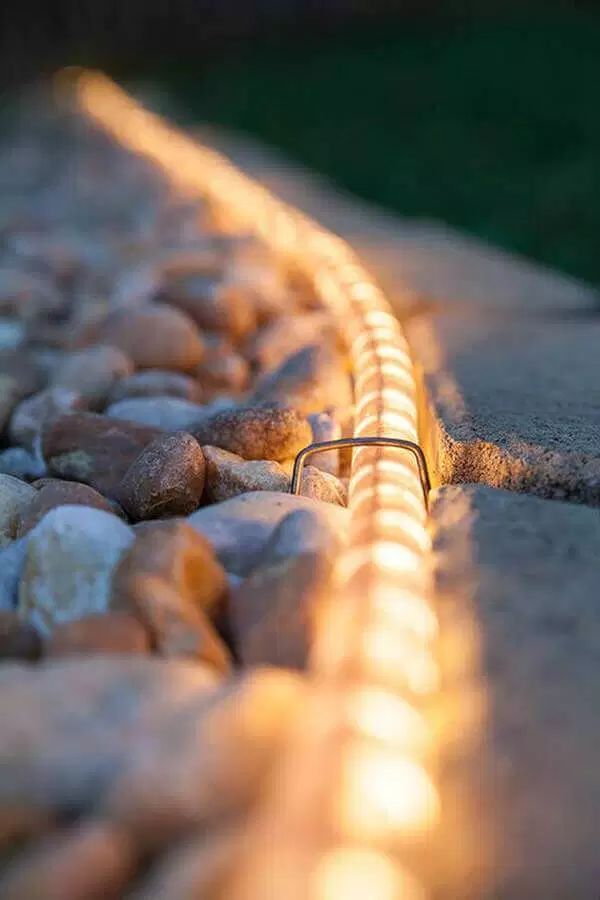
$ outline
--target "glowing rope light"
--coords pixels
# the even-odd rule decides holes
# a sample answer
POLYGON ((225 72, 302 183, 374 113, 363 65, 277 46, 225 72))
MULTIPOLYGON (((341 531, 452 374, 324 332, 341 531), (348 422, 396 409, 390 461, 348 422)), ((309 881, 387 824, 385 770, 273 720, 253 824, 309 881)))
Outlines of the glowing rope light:
MULTIPOLYGON (((349 494, 351 525, 347 549, 338 563, 335 588, 325 602, 316 630, 312 660, 315 688, 271 799, 265 805, 245 867, 229 896, 238 900, 423 900, 428 895, 422 879, 403 860, 403 844, 426 836, 438 818, 439 802, 430 771, 432 738, 425 713, 427 700, 437 688, 438 674, 433 648, 438 626, 431 606, 426 557, 429 550, 425 509, 418 470, 413 460, 391 447, 363 447, 354 452, 349 494)), ((179 188, 204 196, 222 216, 224 225, 252 232, 275 253, 307 274, 324 303, 344 326, 355 378, 356 434, 417 440, 416 386, 408 346, 387 301, 347 244, 243 174, 222 155, 186 136, 146 110, 102 74, 82 72, 74 81, 80 107, 125 146, 155 162, 179 188)))

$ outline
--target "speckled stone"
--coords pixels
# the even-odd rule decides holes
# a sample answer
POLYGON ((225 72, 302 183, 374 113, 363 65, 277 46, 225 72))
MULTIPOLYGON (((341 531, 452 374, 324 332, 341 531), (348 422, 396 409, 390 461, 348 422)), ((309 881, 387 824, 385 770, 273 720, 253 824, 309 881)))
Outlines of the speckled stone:
POLYGON ((1 474, 0 479, 0 548, 4 547, 17 537, 20 518, 23 513, 36 496, 35 489, 21 480, 9 475, 1 474))
POLYGON ((236 454, 246 459, 267 459, 279 461, 293 456, 311 441, 312 432, 306 419, 294 409, 287 407, 269 406, 261 407, 255 406, 222 411, 204 419, 195 427, 190 429, 201 445, 212 445, 236 454))
POLYGON ((210 502, 219 502, 249 491, 289 491, 290 477, 276 461, 256 460, 248 461, 237 455, 216 447, 205 446, 202 448, 206 465, 206 482, 205 497, 210 502))
POLYGON ((133 520, 138 520, 190 514, 198 507, 204 490, 205 480, 205 459, 198 442, 190 435, 182 431, 158 437, 144 448, 124 475, 117 492, 120 503, 133 520))
POLYGON ((134 540, 133 531, 115 516, 101 510, 80 506, 62 506, 49 511, 28 536, 26 555, 19 586, 18 612, 44 635, 48 635, 55 624, 74 620, 89 614, 102 613, 108 609, 112 571, 124 551, 134 540))
POLYGON ((115 497, 123 476, 144 447, 161 434, 161 430, 90 413, 78 413, 61 417, 48 426, 42 434, 42 452, 51 475, 87 483, 106 496, 115 497))

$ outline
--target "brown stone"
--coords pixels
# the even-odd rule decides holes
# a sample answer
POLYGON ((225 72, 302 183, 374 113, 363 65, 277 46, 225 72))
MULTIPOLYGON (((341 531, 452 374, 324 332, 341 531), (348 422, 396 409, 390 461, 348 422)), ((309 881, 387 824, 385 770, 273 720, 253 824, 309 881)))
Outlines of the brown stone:
POLYGON ((298 451, 311 442, 312 432, 308 421, 294 409, 289 407, 269 406, 254 406, 221 411, 200 421, 191 431, 201 445, 213 445, 237 454, 246 459, 269 459, 279 461, 295 456, 298 451))
POLYGON ((0 666, 0 840, 6 842, 50 820, 81 818, 96 810, 125 770, 140 771, 146 760, 160 757, 163 778, 178 779, 181 773, 178 761, 182 742, 190 742, 198 752, 197 729, 219 680, 214 670, 195 662, 140 655, 108 654, 44 660, 34 666, 28 663, 6 662, 0 666))
POLYGON ((58 365, 52 379, 53 386, 71 389, 81 394, 91 409, 101 409, 106 402, 113 385, 120 379, 130 375, 133 370, 132 362, 119 348, 105 345, 97 345, 67 354, 58 365))
POLYGON ((205 498, 211 502, 219 502, 249 491, 288 491, 290 484, 290 478, 280 464, 274 461, 262 460, 248 461, 237 455, 216 447, 204 446, 202 450, 206 464, 206 479, 205 498))
POLYGON ((9 434, 12 442, 27 447, 31 449, 44 427, 65 414, 77 409, 85 408, 86 403, 81 394, 69 388, 59 387, 51 387, 25 399, 15 408, 10 419, 9 434))
POLYGON ((210 623, 208 616, 216 616, 227 596, 228 586, 225 572, 216 559, 211 546, 184 521, 147 523, 136 530, 136 541, 123 556, 113 576, 111 608, 127 611, 138 617, 150 633, 152 642, 158 653, 165 656, 187 656, 202 660, 222 671, 227 671, 230 664, 228 652, 210 623))
POLYGON ((14 612, 0 610, 0 661, 11 659, 33 660, 38 658, 40 654, 41 644, 40 638, 37 632, 32 626, 25 622, 14 612))
POLYGON ((68 831, 62 831, 40 840, 23 850, 4 868, 0 877, 0 894, 4 900, 32 900, 37 897, 46 900, 116 900, 121 897, 137 866, 136 854, 130 838, 125 831, 110 823, 98 821, 79 824, 68 831))
POLYGON ((226 334, 234 341, 238 341, 253 331, 256 325, 256 319, 252 297, 244 286, 231 281, 217 281, 202 274, 186 274, 171 280, 166 290, 166 297, 168 301, 186 312, 201 329, 226 334))
POLYGON ((179 310, 164 304, 155 303, 146 305, 134 310, 119 310, 111 313, 100 327, 97 339, 120 348, 131 358, 137 368, 170 368, 185 371, 192 371, 201 360, 204 352, 203 342, 195 324, 187 315, 179 310))
POLYGON ((21 537, 31 531, 40 520, 53 508, 64 505, 81 505, 103 510, 110 513, 115 513, 114 504, 110 502, 97 491, 87 485, 75 482, 63 481, 56 479, 44 479, 41 486, 35 485, 36 494, 21 514, 16 536, 21 537))
POLYGON ((269 371, 277 367, 289 357, 305 347, 317 343, 332 346, 337 344, 338 339, 334 321, 328 313, 318 311, 299 315, 282 315, 252 335, 244 347, 244 352, 248 360, 259 370, 269 371))
POLYGON ((263 375, 259 380, 253 394, 253 403, 279 403, 289 405, 306 415, 311 413, 320 412, 330 407, 345 409, 353 404, 352 386, 349 375, 345 368, 341 355, 319 344, 313 344, 302 349, 286 359, 275 369, 263 375))
POLYGON ((190 435, 182 431, 171 434, 161 435, 145 447, 126 472, 118 489, 118 497, 123 507, 134 520, 138 520, 190 514, 198 507, 203 493, 205 481, 205 460, 198 442, 190 435))
POLYGON ((225 342, 219 342, 211 346, 210 342, 205 357, 196 370, 196 375, 202 388, 204 399, 209 400, 218 395, 225 393, 237 395, 244 391, 248 386, 250 378, 250 367, 244 358, 225 342))
POLYGON ((123 476, 143 448, 161 433, 158 429, 89 413, 76 413, 60 417, 42 432, 42 453, 47 463, 50 474, 87 483, 106 495, 115 496, 123 476))
POLYGON ((55 657, 77 654, 108 653, 141 654, 150 653, 150 642, 148 633, 140 621, 131 614, 116 611, 93 615, 70 622, 62 623, 56 626, 44 646, 44 656, 55 657))
POLYGON ((326 592, 333 561, 320 552, 310 552, 277 559, 259 565, 232 594, 229 607, 229 619, 235 651, 244 665, 251 666, 264 664, 301 669, 305 668, 312 640, 316 611, 326 592))

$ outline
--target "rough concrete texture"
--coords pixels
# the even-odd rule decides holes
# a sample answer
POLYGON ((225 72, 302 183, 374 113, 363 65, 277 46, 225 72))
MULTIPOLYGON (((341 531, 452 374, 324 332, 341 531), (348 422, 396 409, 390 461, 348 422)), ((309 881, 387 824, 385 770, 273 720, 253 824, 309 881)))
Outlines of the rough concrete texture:
POLYGON ((408 321, 407 331, 423 374, 432 413, 424 418, 431 425, 426 440, 433 477, 436 482, 483 482, 492 486, 595 505, 600 502, 600 314, 595 318, 568 318, 563 321, 499 319, 484 315, 476 316, 440 315, 408 321))
POLYGON ((445 486, 435 493, 432 507, 436 576, 439 604, 442 664, 446 682, 441 788, 444 814, 440 838, 440 896, 443 900, 497 898, 504 900, 559 900, 597 897, 600 883, 597 825, 600 808, 600 714, 600 511, 572 504, 552 502, 481 486, 445 486))

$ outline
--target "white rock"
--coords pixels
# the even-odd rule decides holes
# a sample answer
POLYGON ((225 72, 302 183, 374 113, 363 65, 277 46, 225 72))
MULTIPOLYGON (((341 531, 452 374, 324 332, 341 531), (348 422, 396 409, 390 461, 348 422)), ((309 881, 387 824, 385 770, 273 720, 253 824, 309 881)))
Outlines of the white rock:
POLYGON ((105 612, 108 606, 112 572, 121 555, 134 539, 133 530, 112 514, 83 506, 63 506, 51 510, 38 524, 29 535, 26 559, 20 583, 18 607, 21 614, 29 619, 42 633, 49 634, 54 624, 71 621, 91 614, 105 612))
POLYGON ((18 525, 19 517, 36 494, 36 490, 29 485, 17 478, 7 474, 0 474, 0 547, 6 546, 14 539, 18 525))
POLYGON ((326 532, 343 538, 347 531, 349 522, 348 510, 339 506, 285 493, 266 491, 257 491, 243 494, 220 503, 202 508, 187 518, 193 527, 210 540, 219 559, 228 572, 238 575, 246 575, 256 566, 273 531, 284 517, 295 510, 310 510, 326 532))

